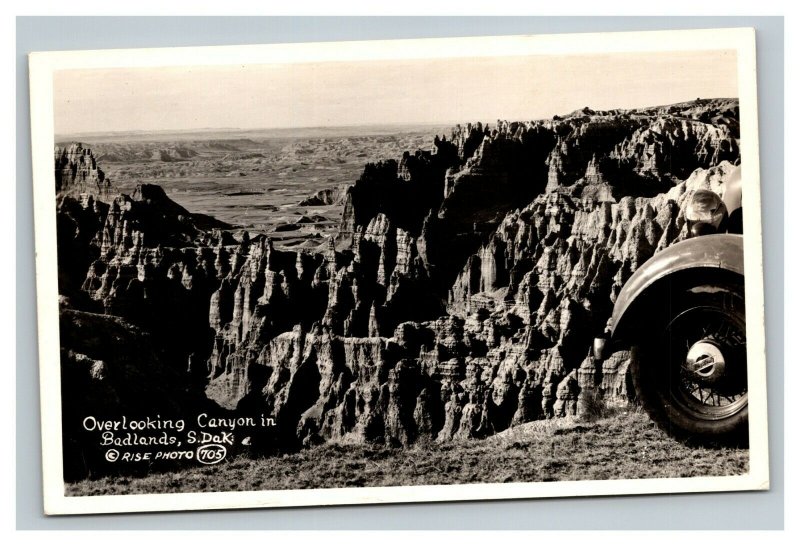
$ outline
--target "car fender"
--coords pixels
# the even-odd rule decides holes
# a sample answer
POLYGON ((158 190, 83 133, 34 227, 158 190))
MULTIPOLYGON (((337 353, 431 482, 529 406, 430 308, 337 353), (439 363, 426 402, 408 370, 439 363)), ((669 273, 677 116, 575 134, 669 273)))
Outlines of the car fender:
POLYGON ((706 235, 685 240, 675 244, 657 253, 634 272, 617 297, 612 314, 607 326, 608 337, 617 343, 625 339, 636 329, 644 326, 638 319, 641 309, 647 309, 648 305, 664 305, 664 301, 652 301, 651 296, 660 291, 656 288, 662 288, 668 291, 673 278, 700 275, 704 272, 713 275, 724 274, 744 277, 744 265, 743 236, 725 233, 706 235))

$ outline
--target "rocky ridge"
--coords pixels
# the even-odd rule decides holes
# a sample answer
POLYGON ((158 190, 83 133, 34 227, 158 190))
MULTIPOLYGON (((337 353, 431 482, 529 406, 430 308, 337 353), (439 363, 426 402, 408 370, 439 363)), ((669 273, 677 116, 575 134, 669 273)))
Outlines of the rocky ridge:
POLYGON ((339 205, 343 204, 346 189, 338 187, 323 189, 303 200, 299 204, 299 206, 316 206, 339 205))
POLYGON ((55 182, 57 195, 69 195, 91 194, 104 197, 109 197, 111 190, 111 181, 106 178, 105 174, 98 166, 95 158, 91 150, 83 147, 80 143, 74 143, 67 146, 55 148, 54 156, 55 166, 55 182))
POLYGON ((552 120, 458 126, 449 137, 436 137, 432 148, 366 166, 361 177, 345 194, 340 229, 323 253, 275 250, 269 239, 212 227, 158 199, 144 198, 159 192, 144 186, 141 196, 79 202, 67 196, 59 205, 59 247, 71 249, 60 264, 61 291, 74 307, 120 316, 154 333, 186 371, 187 381, 203 389, 207 398, 232 411, 268 413, 279 423, 273 437, 260 439, 263 445, 300 446, 329 440, 370 441, 405 444, 420 438, 447 439, 485 436, 529 420, 582 413, 600 397, 606 404, 627 403, 627 355, 619 352, 600 365, 588 357, 592 337, 602 331, 618 292, 636 268, 656 252, 685 236, 683 209, 690 193, 701 186, 715 190, 739 163, 737 100, 710 100, 642 110, 596 112, 586 109, 552 120))

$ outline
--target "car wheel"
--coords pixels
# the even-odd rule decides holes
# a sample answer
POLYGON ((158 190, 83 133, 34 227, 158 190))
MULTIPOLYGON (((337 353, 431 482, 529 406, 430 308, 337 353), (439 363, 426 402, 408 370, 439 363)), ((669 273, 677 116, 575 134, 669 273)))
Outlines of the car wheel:
POLYGON ((700 285, 678 291, 676 299, 675 289, 663 318, 657 321, 651 335, 633 349, 631 365, 631 378, 638 399, 653 420, 672 436, 697 444, 712 445, 746 445, 748 436, 748 409, 744 291, 743 286, 700 285))

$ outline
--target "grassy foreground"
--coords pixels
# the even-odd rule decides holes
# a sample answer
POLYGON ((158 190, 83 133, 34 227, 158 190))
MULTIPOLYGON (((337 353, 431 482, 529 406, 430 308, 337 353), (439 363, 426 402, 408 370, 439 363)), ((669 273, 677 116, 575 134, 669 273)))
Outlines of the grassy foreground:
POLYGON ((241 457, 212 466, 187 468, 177 472, 155 473, 142 478, 112 477, 67 484, 66 494, 71 496, 224 491, 243 491, 346 487, 589 480, 739 475, 748 472, 749 450, 725 448, 716 449, 688 447, 672 439, 656 427, 644 413, 638 410, 629 410, 592 421, 557 420, 528 423, 486 439, 443 443, 427 442, 404 448, 389 448, 385 446, 329 444, 277 457, 254 459, 241 457))

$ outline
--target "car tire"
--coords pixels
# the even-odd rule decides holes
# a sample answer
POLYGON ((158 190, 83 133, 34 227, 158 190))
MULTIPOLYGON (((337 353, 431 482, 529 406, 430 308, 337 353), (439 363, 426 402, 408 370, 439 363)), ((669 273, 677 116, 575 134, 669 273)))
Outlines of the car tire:
POLYGON ((654 421, 671 436, 693 444, 746 446, 748 442, 748 416, 745 313, 743 285, 726 285, 704 284, 677 290, 673 286, 667 307, 656 311, 657 316, 650 333, 632 349, 631 378, 637 399, 654 421))

